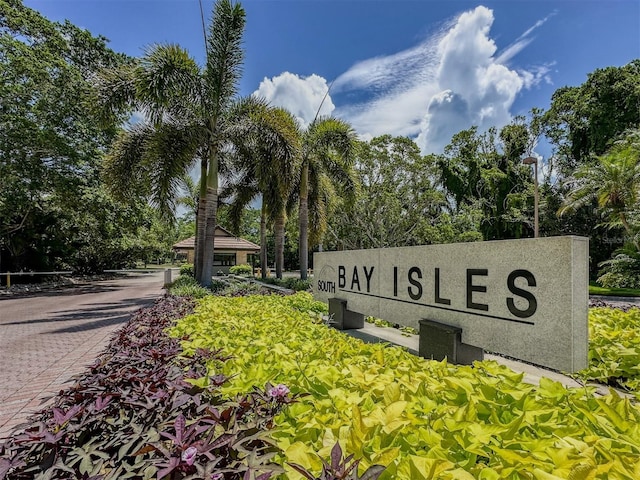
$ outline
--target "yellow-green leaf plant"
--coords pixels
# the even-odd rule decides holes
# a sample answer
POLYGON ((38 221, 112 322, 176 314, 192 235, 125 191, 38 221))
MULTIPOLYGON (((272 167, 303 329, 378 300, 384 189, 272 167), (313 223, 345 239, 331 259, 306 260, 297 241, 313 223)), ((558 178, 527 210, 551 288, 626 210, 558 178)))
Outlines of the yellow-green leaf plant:
POLYGON ((207 366, 211 375, 221 372, 233 378, 221 391, 229 396, 271 383, 287 385, 300 398, 277 417, 272 435, 283 452, 279 459, 286 471, 282 478, 298 479, 303 477, 286 463, 295 463, 317 473, 323 468, 319 457, 328 458, 337 440, 346 454, 354 454, 362 472, 375 463, 387 466, 380 479, 424 480, 429 479, 640 479, 640 407, 614 393, 598 398, 590 388, 569 389, 545 378, 538 388, 522 382, 523 375, 491 361, 479 362, 473 368, 417 358, 401 348, 366 343, 323 325, 316 314, 324 307, 305 292, 291 296, 209 297, 201 300, 195 313, 179 321, 170 333, 183 339, 182 346, 187 355, 199 347, 218 348, 235 357, 223 365, 213 363, 207 366))

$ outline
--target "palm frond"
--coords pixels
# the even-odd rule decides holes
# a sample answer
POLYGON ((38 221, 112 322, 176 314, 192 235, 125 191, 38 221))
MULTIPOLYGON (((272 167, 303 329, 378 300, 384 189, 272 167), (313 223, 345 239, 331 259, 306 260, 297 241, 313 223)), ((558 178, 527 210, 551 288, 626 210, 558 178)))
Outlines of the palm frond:
POLYGON ((136 97, 140 107, 148 116, 151 122, 155 124, 160 123, 167 115, 183 119, 193 116, 193 109, 199 107, 202 86, 199 67, 184 49, 177 45, 169 44, 156 44, 146 50, 145 54, 141 59, 136 71, 135 78, 136 97))
POLYGON ((136 67, 135 63, 128 63, 115 68, 106 68, 102 70, 93 78, 94 112, 101 122, 106 125, 116 123, 120 119, 119 117, 134 108, 136 95, 135 75, 136 67))
POLYGON ((195 162, 199 140, 198 136, 193 134, 193 130, 187 126, 180 124, 166 122, 156 127, 147 142, 144 157, 145 161, 149 166, 152 188, 152 201, 157 206, 164 217, 171 218, 174 213, 181 182, 184 176, 195 162))
POLYGON ((206 82, 206 95, 204 99, 204 104, 211 118, 216 118, 229 106, 229 102, 236 96, 239 81, 241 77, 244 54, 241 44, 245 25, 245 12, 240 4, 233 5, 230 0, 219 0, 214 6, 213 20, 210 24, 207 39, 207 55, 205 72, 206 82))
POLYGON ((102 169, 102 174, 106 184, 113 195, 120 200, 125 200, 135 198, 146 198, 150 193, 151 189, 149 171, 149 167, 144 161, 144 156, 149 140, 153 134, 153 129, 147 124, 141 123, 130 126, 127 130, 122 130, 116 138, 109 153, 106 157, 102 169))

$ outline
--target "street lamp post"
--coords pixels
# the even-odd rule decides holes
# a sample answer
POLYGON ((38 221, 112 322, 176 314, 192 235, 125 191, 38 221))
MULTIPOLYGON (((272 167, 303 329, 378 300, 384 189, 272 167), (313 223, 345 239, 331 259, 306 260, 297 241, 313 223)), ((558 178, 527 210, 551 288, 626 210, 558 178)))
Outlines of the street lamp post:
POLYGON ((538 221, 539 215, 539 209, 538 176, 538 158, 529 156, 523 160, 523 164, 528 165, 534 165, 534 173, 535 171, 534 180, 534 238, 538 238, 539 234, 539 225, 538 221))

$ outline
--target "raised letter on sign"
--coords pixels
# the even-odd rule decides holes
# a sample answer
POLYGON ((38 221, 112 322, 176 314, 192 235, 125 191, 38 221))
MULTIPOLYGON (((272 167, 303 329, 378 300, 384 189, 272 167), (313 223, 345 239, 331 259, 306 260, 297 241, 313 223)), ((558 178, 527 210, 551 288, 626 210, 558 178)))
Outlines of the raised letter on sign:
POLYGON ((366 291, 369 292, 370 292, 370 281, 375 267, 373 265, 368 273, 367 271, 367 267, 365 266, 363 267, 364 271, 367 285, 366 287, 366 291))
POLYGON ((418 279, 422 278, 421 270, 417 267, 410 267, 408 274, 408 280, 410 284, 416 287, 415 293, 410 285, 407 290, 410 297, 414 300, 419 300, 422 295, 422 285, 418 280, 414 279, 414 274, 418 279))
POLYGON ((440 296, 440 270, 439 268, 435 268, 435 303, 444 304, 444 305, 448 305, 452 304, 450 299, 442 298, 440 296))
POLYGON ((398 295, 398 267, 394 267, 394 272, 393 281, 394 279, 393 286, 393 292, 394 297, 397 297, 398 295))
POLYGON ((522 289, 516 286, 515 283, 516 278, 524 278, 527 282, 528 286, 536 286, 536 281, 534 275, 530 272, 526 270, 515 270, 509 274, 507 284, 509 291, 514 294, 525 299, 528 303, 528 307, 523 310, 517 308, 512 297, 507 297, 507 305, 510 312, 514 315, 521 318, 528 318, 535 314, 537 307, 537 301, 534 295, 530 292, 522 289))
POLYGON ((346 284, 346 271, 344 266, 339 264, 338 269, 338 282, 339 288, 345 288, 346 284))
POLYGON ((488 276, 488 269, 467 269, 467 287, 466 292, 467 308, 485 311, 489 311, 489 307, 487 304, 477 303, 473 302, 473 292, 480 292, 484 293, 487 291, 487 287, 483 285, 473 285, 473 276, 488 276))
POLYGON ((360 285, 359 278, 356 265, 354 267, 353 272, 351 285, 350 289, 353 290, 354 285, 357 285, 358 289, 359 292, 360 290, 360 285))

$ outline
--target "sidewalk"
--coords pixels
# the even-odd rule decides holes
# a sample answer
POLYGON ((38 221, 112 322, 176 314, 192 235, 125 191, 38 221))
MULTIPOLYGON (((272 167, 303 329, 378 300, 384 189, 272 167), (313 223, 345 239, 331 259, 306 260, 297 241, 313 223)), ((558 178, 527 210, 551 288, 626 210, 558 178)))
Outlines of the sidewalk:
POLYGON ((71 377, 84 371, 106 347, 112 334, 124 324, 135 310, 152 302, 162 293, 162 272, 150 275, 135 275, 121 279, 95 282, 83 286, 39 293, 35 295, 0 298, 0 407, 0 442, 29 417, 44 407, 47 398, 54 396, 61 390, 69 386, 71 377))

